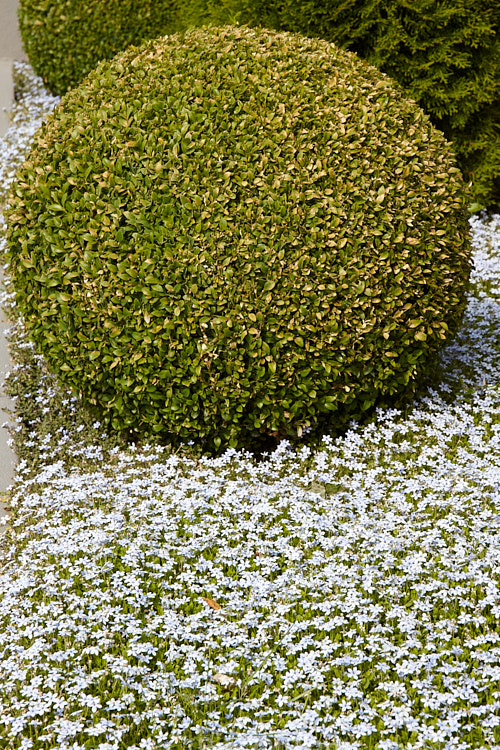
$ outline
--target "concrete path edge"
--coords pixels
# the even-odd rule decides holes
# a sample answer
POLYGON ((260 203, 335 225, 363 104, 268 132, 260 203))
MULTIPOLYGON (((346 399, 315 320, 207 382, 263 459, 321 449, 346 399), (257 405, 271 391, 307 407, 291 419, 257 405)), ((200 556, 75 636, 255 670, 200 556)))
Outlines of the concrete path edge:
MULTIPOLYGON (((14 89, 12 77, 12 68, 14 60, 24 60, 25 57, 19 32, 17 14, 18 0, 0 0, 0 137, 7 131, 10 122, 8 113, 14 99, 14 89)), ((4 425, 10 422, 10 414, 13 409, 13 405, 4 392, 4 377, 11 367, 11 363, 5 331, 10 325, 0 309, 0 524, 6 520, 7 510, 5 503, 5 492, 11 484, 15 475, 15 469, 16 457, 9 443, 10 437, 8 430, 4 425)), ((2 282, 0 263, 0 285, 2 282)))

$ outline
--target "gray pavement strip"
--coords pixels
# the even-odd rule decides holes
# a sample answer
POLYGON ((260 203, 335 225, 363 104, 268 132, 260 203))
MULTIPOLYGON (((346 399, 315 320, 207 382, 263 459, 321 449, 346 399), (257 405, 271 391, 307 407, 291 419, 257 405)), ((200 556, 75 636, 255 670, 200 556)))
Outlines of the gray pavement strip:
POLYGON ((10 107, 13 97, 12 67, 13 63, 12 59, 0 59, 0 136, 6 132, 10 122, 8 112, 8 108, 10 107))
POLYGON ((11 415, 10 413, 13 409, 13 404, 3 392, 4 382, 5 376, 12 366, 7 343, 4 333, 4 331, 9 325, 2 312, 0 312, 0 520, 6 513, 2 500, 2 495, 13 480, 15 471, 16 457, 14 452, 7 442, 10 436, 7 428, 2 426, 6 423, 12 423, 11 415))
MULTIPOLYGON (((8 128, 10 122, 7 112, 11 107, 13 100, 13 94, 12 67, 14 60, 21 60, 25 59, 19 32, 17 14, 18 0, 0 0, 0 138, 8 128)), ((5 373, 9 371, 11 364, 7 343, 4 331, 9 325, 0 308, 0 529, 4 528, 2 522, 7 514, 4 498, 6 490, 13 480, 16 460, 15 454, 7 443, 10 436, 6 428, 1 426, 5 423, 10 421, 8 410, 12 408, 12 404, 4 393, 3 389, 5 373)), ((0 287, 2 280, 0 271, 0 287)))
MULTIPOLYGON (((14 477, 16 458, 14 452, 7 442, 10 436, 8 430, 1 425, 12 421, 8 410, 12 408, 12 404, 5 395, 3 390, 5 374, 11 369, 11 362, 7 342, 4 333, 9 324, 0 308, 0 532, 3 527, 2 519, 6 517, 7 512, 3 497, 5 491, 11 484, 14 477)), ((0 109, 9 108, 13 102, 12 60, 0 60, 0 109)), ((0 136, 4 133, 10 123, 6 115, 2 110, 0 120, 0 136)), ((2 275, 0 270, 0 287, 2 280, 2 275)))
MULTIPOLYGON (((7 512, 3 497, 5 491, 13 481, 15 472, 16 456, 12 449, 8 444, 10 436, 7 428, 1 426, 12 421, 8 410, 12 410, 12 404, 3 392, 5 374, 10 370, 12 365, 4 332, 9 324, 0 308, 0 533, 3 527, 2 520, 6 517, 7 512)), ((12 61, 10 61, 9 71, 10 83, 10 90, 0 81, 0 106, 10 106, 12 99, 12 81, 11 77, 12 61)), ((0 77, 8 67, 0 64, 0 77)), ((0 288, 2 285, 2 275, 0 269, 0 288)), ((0 118, 0 125, 5 127, 5 123, 0 118)), ((0 127, 0 137, 3 131, 0 127)))
POLYGON ((18 28, 18 20, 17 16, 18 0, 0 0, 0 58, 10 58, 19 60, 23 59, 24 54, 18 28))

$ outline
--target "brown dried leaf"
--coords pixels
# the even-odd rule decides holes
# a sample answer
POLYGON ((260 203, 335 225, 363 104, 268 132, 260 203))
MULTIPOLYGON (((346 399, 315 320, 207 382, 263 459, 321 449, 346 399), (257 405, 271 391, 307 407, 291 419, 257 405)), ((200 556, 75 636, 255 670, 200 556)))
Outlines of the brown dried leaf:
POLYGON ((216 610, 220 610, 221 606, 214 600, 209 598, 203 597, 202 598, 205 602, 207 604, 212 608, 216 610))

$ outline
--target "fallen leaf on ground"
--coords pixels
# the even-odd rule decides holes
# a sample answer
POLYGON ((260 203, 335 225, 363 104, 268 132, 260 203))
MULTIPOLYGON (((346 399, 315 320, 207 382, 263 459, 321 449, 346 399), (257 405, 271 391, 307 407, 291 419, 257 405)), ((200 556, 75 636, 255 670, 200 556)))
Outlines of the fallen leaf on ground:
POLYGON ((203 597, 201 598, 212 608, 216 610, 222 609, 221 608, 221 606, 214 600, 209 598, 203 597))

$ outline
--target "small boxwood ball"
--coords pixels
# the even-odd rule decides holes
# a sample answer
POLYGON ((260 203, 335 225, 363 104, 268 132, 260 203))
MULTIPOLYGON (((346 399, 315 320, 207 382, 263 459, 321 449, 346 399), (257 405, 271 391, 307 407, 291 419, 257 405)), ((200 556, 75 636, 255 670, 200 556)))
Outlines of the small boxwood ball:
POLYGON ((131 44, 138 44, 148 38, 153 38, 177 30, 178 0, 19 0, 18 17, 23 46, 34 70, 54 94, 62 94, 79 83, 101 60, 108 59, 131 44))
POLYGON ((96 69, 80 87, 69 92, 38 134, 34 149, 19 174, 8 212, 8 259, 20 309, 31 336, 53 371, 99 413, 111 428, 133 435, 176 441, 194 440, 206 450, 250 446, 259 436, 292 437, 311 425, 342 424, 389 396, 414 393, 438 349, 456 329, 463 314, 470 266, 466 192, 449 145, 413 101, 406 100, 393 82, 368 64, 327 42, 285 33, 227 27, 192 30, 131 48, 96 69))

